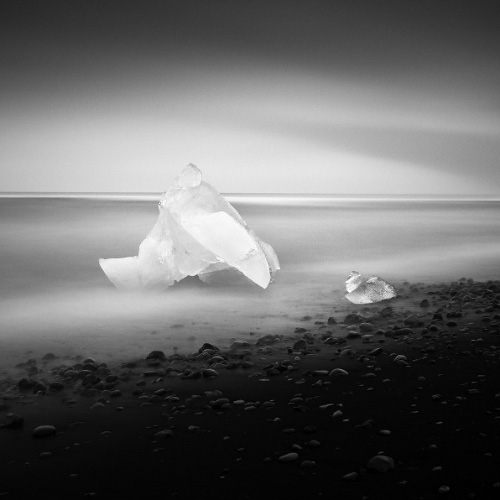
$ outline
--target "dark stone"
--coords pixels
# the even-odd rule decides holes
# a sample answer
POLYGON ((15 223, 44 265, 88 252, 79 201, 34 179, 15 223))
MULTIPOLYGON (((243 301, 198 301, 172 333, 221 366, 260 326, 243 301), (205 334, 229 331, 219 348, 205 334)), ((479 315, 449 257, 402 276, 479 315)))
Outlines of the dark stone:
POLYGON ((389 306, 388 306, 384 308, 379 312, 379 315, 383 318, 391 317, 393 314, 393 308, 389 306))
POLYGON ((233 342, 230 348, 232 350, 244 349, 248 349, 251 346, 249 342, 241 340, 237 340, 233 342))
POLYGON ((273 335, 269 334, 259 338, 255 344, 259 346, 264 345, 269 345, 281 340, 281 338, 277 335, 273 335))
POLYGON ((46 354, 42 357, 42 360, 51 360, 56 359, 56 356, 52 353, 51 352, 46 354))
POLYGON ((353 339, 360 338, 361 336, 361 334, 356 332, 349 332, 346 336, 347 339, 353 339))
POLYGON ((202 353, 204 351, 208 349, 209 350, 219 351, 219 349, 215 346, 209 343, 205 343, 199 348, 198 353, 202 353))
POLYGON ((164 361, 167 359, 166 356, 163 351, 157 350, 151 352, 146 356, 146 360, 155 360, 164 361))
POLYGON ((225 398, 220 398, 216 400, 211 402, 210 403, 213 409, 220 409, 223 405, 230 404, 229 399, 225 398))
POLYGON ((412 314, 413 315, 409 315, 404 321, 404 324, 410 326, 416 325, 420 320, 416 315, 412 314))
POLYGON ((35 386, 37 382, 33 380, 24 378, 18 382, 18 388, 21 390, 27 390, 31 389, 35 386))
MULTIPOLYGON (((414 333, 412 329, 408 328, 397 328, 393 333, 394 336, 399 336, 410 335, 414 333)), ((386 335, 387 337, 387 333, 386 331, 386 335)))
POLYGON ((348 325, 357 324, 361 322, 361 319, 358 314, 354 313, 350 313, 352 314, 348 314, 344 319, 344 323, 348 325))
POLYGON ((96 366, 93 364, 85 363, 87 364, 83 364, 82 369, 83 370, 93 372, 97 371, 97 366, 96 366))
POLYGON ((47 391, 47 386, 40 382, 37 382, 33 388, 33 393, 39 393, 37 392, 46 393, 47 391))
POLYGON ((430 304, 429 300, 425 299, 423 299, 420 303, 420 307, 422 308, 426 308, 430 306, 430 304))
POLYGON ((332 325, 337 324, 337 323, 336 319, 332 316, 328 318, 327 323, 328 325, 332 325))
POLYGON ((301 351, 307 349, 308 346, 305 340, 303 339, 301 339, 296 342, 295 342, 293 346, 293 350, 297 351, 301 351))
POLYGON ((359 328, 360 332, 364 333, 368 333, 373 331, 374 327, 373 324, 366 322, 359 324, 359 328))
POLYGON ((0 422, 0 427, 5 428, 19 428, 23 426, 24 424, 24 418, 21 416, 17 414, 13 413, 10 413, 6 414, 5 419, 1 424, 0 422))
POLYGON ((50 436, 56 433, 56 429, 54 426, 50 425, 42 425, 35 428, 32 433, 33 437, 38 438, 50 436))

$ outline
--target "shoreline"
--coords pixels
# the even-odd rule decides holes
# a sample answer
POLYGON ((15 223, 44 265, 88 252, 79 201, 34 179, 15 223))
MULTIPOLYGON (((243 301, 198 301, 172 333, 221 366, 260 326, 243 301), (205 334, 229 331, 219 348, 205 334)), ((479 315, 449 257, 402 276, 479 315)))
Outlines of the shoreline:
POLYGON ((437 498, 449 492, 451 498, 489 498, 500 491, 499 427, 500 423, 500 387, 497 382, 500 351, 500 281, 476 282, 464 279, 450 283, 430 284, 402 284, 395 299, 365 306, 346 303, 314 316, 304 316, 289 335, 275 335, 271 332, 256 333, 229 346, 198 346, 193 355, 161 355, 161 341, 154 354, 146 352, 104 365, 97 359, 62 359, 43 352, 34 358, 13 361, 14 372, 1 380, 0 416, 2 443, 0 462, 7 475, 0 486, 0 494, 6 498, 26 498, 44 493, 48 498, 114 498, 125 495, 159 495, 175 498, 314 498, 377 499, 392 494, 406 498, 437 498), (40 425, 55 426, 46 436, 33 437, 32 431, 40 425), (391 459, 380 464, 369 460, 381 452, 391 459))

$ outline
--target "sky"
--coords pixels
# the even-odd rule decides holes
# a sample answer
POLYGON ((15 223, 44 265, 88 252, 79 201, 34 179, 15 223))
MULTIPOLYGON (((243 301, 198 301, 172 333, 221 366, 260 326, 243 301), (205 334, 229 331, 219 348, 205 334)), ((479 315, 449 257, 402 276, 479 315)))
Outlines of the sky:
POLYGON ((0 191, 129 192, 163 192, 185 164, 194 163, 204 172, 204 178, 221 192, 246 193, 437 194, 500 195, 500 1, 461 0, 263 0, 0 0, 0 191))

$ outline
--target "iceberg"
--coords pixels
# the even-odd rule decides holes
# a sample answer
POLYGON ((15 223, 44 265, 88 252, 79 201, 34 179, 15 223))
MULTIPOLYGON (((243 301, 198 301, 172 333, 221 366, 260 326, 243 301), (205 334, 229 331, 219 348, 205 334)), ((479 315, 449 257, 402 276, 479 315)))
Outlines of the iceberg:
POLYGON ((262 240, 250 229, 237 211, 209 184, 203 181, 201 172, 194 164, 189 164, 181 172, 159 201, 159 214, 156 224, 139 246, 138 255, 133 257, 99 259, 99 264, 110 281, 119 289, 165 289, 188 276, 198 276, 203 282, 210 283, 221 281, 225 283, 238 281, 245 278, 265 289, 272 281, 276 272, 280 269, 278 257, 271 246, 262 240))
POLYGON ((349 274, 346 284, 346 293, 345 297, 351 302, 355 304, 367 304, 374 303, 393 298, 397 295, 395 288, 393 286, 377 276, 372 276, 367 279, 363 278, 358 272, 354 271, 349 274))

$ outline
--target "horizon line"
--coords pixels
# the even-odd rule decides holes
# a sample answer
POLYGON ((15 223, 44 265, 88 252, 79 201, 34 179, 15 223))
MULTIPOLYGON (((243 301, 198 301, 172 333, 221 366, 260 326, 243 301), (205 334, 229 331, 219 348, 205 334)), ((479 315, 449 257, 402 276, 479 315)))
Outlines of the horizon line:
MULTIPOLYGON (((356 193, 349 194, 343 193, 230 193, 219 193, 233 203, 250 203, 262 203, 274 198, 275 202, 312 201, 321 202, 338 200, 347 201, 363 200, 398 201, 500 201, 500 194, 495 195, 491 194, 480 195, 476 194, 396 194, 356 193)), ((0 199, 20 199, 24 198, 37 199, 87 199, 125 201, 157 201, 164 192, 83 192, 71 191, 67 192, 57 191, 13 191, 9 192, 0 192, 0 199)))
MULTIPOLYGON (((395 196, 418 197, 477 197, 481 198, 486 197, 500 197, 500 193, 496 194, 478 194, 454 193, 450 194, 440 193, 336 193, 314 192, 223 192, 222 195, 245 196, 330 196, 341 197, 345 196, 352 197, 362 197, 371 196, 376 197, 387 196, 391 197, 395 196)), ((0 196, 38 195, 42 196, 51 195, 60 195, 65 196, 69 195, 118 196, 143 195, 150 196, 163 194, 166 191, 0 191, 0 196)))

